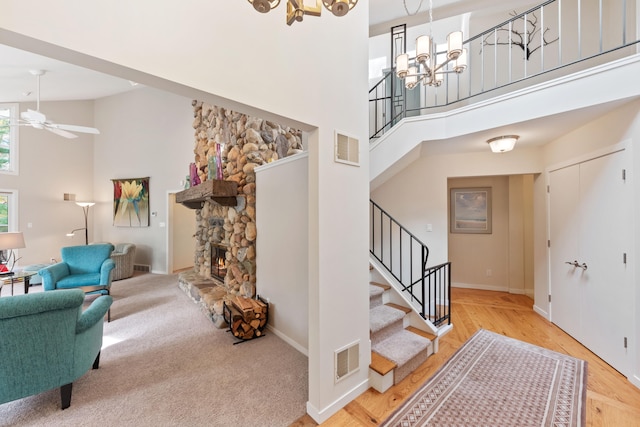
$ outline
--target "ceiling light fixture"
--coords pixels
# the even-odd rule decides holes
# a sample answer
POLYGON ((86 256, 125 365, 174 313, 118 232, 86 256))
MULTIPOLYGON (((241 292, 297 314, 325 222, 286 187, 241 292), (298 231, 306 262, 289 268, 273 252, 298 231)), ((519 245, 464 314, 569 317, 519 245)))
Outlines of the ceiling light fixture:
MULTIPOLYGON (((336 16, 344 16, 355 6, 358 0, 316 0, 315 6, 309 6, 304 4, 304 0, 287 0, 287 14, 286 12, 287 25, 291 25, 297 21, 299 22, 303 20, 304 15, 321 16, 322 4, 328 10, 336 16)), ((280 3, 280 0, 247 0, 253 5, 254 9, 261 13, 266 13, 277 7, 280 3)))
POLYGON ((407 52, 396 56, 396 73, 397 77, 404 80, 406 89, 412 89, 422 81, 424 85, 435 86, 440 86, 444 80, 444 73, 462 73, 466 68, 466 49, 463 49, 463 33, 459 31, 450 33, 447 38, 447 51, 439 54, 432 35, 433 10, 433 0, 429 2, 429 18, 430 32, 429 36, 422 35, 416 38, 416 56, 412 63, 407 52))
POLYGON ((497 153, 502 153, 510 151, 514 148, 516 142, 520 137, 517 135, 505 135, 503 136, 495 137, 490 139, 486 141, 490 146, 492 152, 497 153))

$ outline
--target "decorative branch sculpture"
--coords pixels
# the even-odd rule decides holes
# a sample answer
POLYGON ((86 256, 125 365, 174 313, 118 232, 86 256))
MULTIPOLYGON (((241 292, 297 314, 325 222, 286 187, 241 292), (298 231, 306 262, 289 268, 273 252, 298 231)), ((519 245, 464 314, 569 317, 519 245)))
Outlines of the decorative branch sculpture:
MULTIPOLYGON (((534 42, 539 41, 541 28, 538 27, 538 18, 534 12, 527 15, 526 23, 527 27, 526 36, 524 30, 518 30, 512 25, 511 30, 508 28, 500 28, 496 30, 497 34, 493 43, 488 41, 493 33, 487 34, 483 40, 483 45, 493 46, 494 45, 508 45, 517 46, 521 48, 525 54, 526 60, 528 60, 532 54, 543 46, 546 46, 559 40, 559 36, 549 42, 546 38, 547 33, 550 29, 548 27, 543 30, 542 37, 542 43, 533 48, 534 42), (508 39, 504 41, 500 39, 500 33, 509 33, 510 31, 512 36, 510 44, 508 39)), ((518 15, 515 10, 508 15, 515 17, 518 15)))

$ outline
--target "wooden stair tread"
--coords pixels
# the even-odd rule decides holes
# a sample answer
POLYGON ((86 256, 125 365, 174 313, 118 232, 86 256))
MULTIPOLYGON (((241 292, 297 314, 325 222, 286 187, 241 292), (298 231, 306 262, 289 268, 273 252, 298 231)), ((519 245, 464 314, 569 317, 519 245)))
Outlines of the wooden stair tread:
POLYGON ((404 306, 399 305, 394 303, 386 303, 385 305, 402 311, 406 314, 410 313, 412 310, 411 308, 404 306))
POLYGON ((407 330, 429 339, 433 342, 434 341, 435 341, 437 337, 436 336, 432 334, 419 329, 412 326, 407 326, 409 327, 405 328, 407 330))
POLYGON ((397 367, 395 363, 374 352, 371 352, 371 362, 369 367, 379 374, 384 376, 385 375, 397 367))
POLYGON ((384 290, 388 290, 391 289, 391 286, 389 285, 377 282, 373 282, 373 281, 369 284, 372 285, 377 286, 383 288, 384 290))

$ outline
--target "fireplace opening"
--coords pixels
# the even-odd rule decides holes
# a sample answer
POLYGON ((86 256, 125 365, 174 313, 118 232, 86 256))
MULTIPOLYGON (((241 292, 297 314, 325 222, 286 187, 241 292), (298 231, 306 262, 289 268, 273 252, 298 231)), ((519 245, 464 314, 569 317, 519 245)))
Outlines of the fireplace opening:
POLYGON ((211 248, 211 276, 220 280, 224 281, 227 272, 226 255, 227 250, 224 246, 212 245, 211 248))

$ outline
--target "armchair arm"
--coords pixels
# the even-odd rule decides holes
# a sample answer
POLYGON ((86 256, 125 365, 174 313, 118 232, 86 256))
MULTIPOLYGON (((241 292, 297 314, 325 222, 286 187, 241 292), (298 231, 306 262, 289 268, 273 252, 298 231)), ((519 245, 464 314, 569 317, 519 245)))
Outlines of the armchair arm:
POLYGON ((100 285, 110 285, 112 281, 111 271, 115 268, 115 264, 113 260, 109 258, 102 263, 100 271, 100 285))
POLYGON ((52 290, 56 289, 56 283, 61 279, 69 275, 69 269, 67 263, 61 262, 44 268, 38 271, 38 274, 42 277, 43 289, 46 290, 52 290))
POLYGON ((76 334, 79 334, 89 329, 97 323, 102 321, 113 301, 112 297, 108 295, 102 295, 92 302, 92 303, 79 317, 76 328, 76 334))

